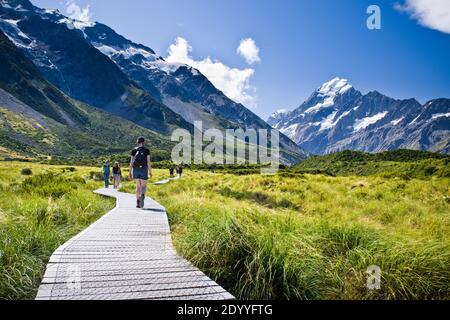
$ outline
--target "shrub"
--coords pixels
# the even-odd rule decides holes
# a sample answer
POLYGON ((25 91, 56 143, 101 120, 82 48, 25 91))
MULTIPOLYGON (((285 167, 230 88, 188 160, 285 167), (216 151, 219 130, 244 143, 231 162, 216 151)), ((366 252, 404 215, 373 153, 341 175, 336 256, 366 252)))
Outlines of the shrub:
POLYGON ((28 168, 25 168, 21 170, 21 175, 27 176, 31 176, 32 174, 32 170, 28 168))
POLYGON ((71 179, 52 173, 38 175, 25 179, 20 186, 21 191, 27 193, 31 194, 35 194, 46 197, 60 198, 72 190, 77 189, 80 184, 85 184, 85 180, 79 177, 71 178, 71 179))

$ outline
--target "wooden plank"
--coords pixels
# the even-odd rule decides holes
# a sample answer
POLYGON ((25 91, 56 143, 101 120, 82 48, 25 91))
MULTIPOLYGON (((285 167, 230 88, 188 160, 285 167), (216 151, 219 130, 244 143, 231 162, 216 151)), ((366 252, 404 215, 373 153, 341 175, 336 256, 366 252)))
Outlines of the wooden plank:
MULTIPOLYGON (((178 276, 175 272, 174 274, 164 274, 164 277, 149 277, 145 276, 135 279, 125 279, 121 278, 109 279, 106 280, 102 279, 104 281, 83 281, 80 287, 84 289, 95 288, 100 288, 117 287, 128 286, 126 287, 141 285, 148 285, 181 283, 198 282, 204 281, 205 282, 212 281, 207 276, 200 274, 194 274, 186 276, 187 273, 180 273, 178 276)), ((55 283, 42 283, 41 289, 46 289, 51 288, 57 290, 67 290, 67 283, 61 282, 55 283)))
POLYGON ((95 193, 117 198, 116 208, 111 211, 85 230, 58 248, 50 259, 36 299, 41 300, 98 300, 171 299, 233 299, 234 297, 190 263, 177 255, 173 247, 167 215, 163 206, 147 197, 145 210, 136 209, 133 195, 118 192, 112 189, 100 189, 95 193))
MULTIPOLYGON (((156 273, 126 274, 112 275, 90 276, 86 276, 82 278, 82 283, 86 283, 95 282, 99 283, 102 282, 109 282, 113 283, 117 281, 144 281, 148 280, 157 279, 163 282, 168 278, 196 277, 205 275, 199 270, 177 270, 169 272, 163 273, 156 273)), ((67 285, 67 277, 59 277, 61 278, 49 279, 48 281, 44 278, 42 284, 61 284, 67 285)))
POLYGON ((61 296, 50 296, 44 291, 38 293, 37 299, 42 300, 141 300, 146 299, 165 300, 188 297, 197 295, 202 296, 227 293, 224 289, 219 286, 214 287, 209 287, 187 288, 168 290, 155 290, 131 292, 109 292, 105 294, 99 293, 93 293, 84 295, 74 293, 73 295, 61 296))
POLYGON ((210 280, 207 281, 197 281, 181 282, 163 283, 143 284, 119 286, 99 287, 87 288, 83 286, 79 289, 69 289, 68 286, 63 286, 61 290, 58 286, 50 285, 44 285, 40 287, 40 292, 41 296, 58 297, 63 297, 76 295, 78 296, 89 295, 87 296, 96 295, 126 293, 160 291, 195 290, 193 289, 217 287, 216 283, 210 280))

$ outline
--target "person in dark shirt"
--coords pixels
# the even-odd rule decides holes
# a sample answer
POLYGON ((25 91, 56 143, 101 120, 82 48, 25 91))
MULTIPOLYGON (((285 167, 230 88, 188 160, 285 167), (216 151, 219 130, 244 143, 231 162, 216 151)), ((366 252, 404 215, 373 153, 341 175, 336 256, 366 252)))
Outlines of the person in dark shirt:
POLYGON ((130 170, 130 178, 136 180, 136 186, 137 208, 143 208, 144 206, 145 196, 147 188, 147 184, 149 177, 152 178, 152 171, 150 154, 150 150, 144 146, 146 140, 141 136, 137 141, 137 147, 133 149, 131 153, 130 170))
POLYGON ((105 188, 109 188, 110 169, 110 164, 109 160, 106 160, 103 167, 103 176, 104 180, 105 188))
POLYGON ((121 177, 121 170, 120 166, 118 162, 115 162, 115 163, 112 170, 113 172, 114 189, 118 189, 120 185, 121 177))

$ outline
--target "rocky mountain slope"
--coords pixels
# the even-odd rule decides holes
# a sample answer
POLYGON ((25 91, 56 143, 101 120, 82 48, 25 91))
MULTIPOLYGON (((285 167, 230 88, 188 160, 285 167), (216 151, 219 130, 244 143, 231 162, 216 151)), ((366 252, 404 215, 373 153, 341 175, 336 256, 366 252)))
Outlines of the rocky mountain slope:
POLYGON ((335 78, 319 87, 301 106, 292 111, 281 110, 275 113, 268 119, 268 123, 288 136, 300 146, 313 154, 326 154, 349 149, 370 152, 378 152, 403 148, 407 149, 424 150, 449 153, 450 149, 450 99, 437 99, 430 101, 423 105, 414 99, 404 100, 399 100, 388 97, 376 91, 370 92, 364 95, 358 91, 345 79, 335 78))
MULTIPOLYGON (((100 23, 81 22, 66 17, 56 10, 46 10, 35 7, 27 0, 1 0, 0 5, 0 27, 7 35, 38 67, 44 76, 67 95, 125 118, 145 127, 166 134, 176 127, 191 129, 193 122, 201 120, 205 129, 211 128, 226 129, 238 128, 271 129, 268 124, 242 105, 234 102, 213 86, 211 82, 197 70, 185 65, 168 63, 149 48, 126 39, 107 26, 100 23)), ((286 136, 281 135, 281 152, 283 162, 288 163, 296 162, 304 158, 306 153, 286 136)))
POLYGON ((155 150, 165 150, 168 154, 173 143, 161 135, 139 126, 133 123, 72 99, 64 94, 43 78, 40 71, 0 30, 0 153, 9 157, 45 158, 49 156, 55 157, 98 156, 126 152, 133 146, 137 136, 143 135, 147 137, 155 150))
POLYGON ((34 6, 27 0, 1 0, 0 5, 0 28, 28 58, 32 60, 46 79, 70 97, 128 119, 144 127, 166 134, 170 133, 172 129, 179 127, 189 129, 193 128, 183 118, 155 99, 127 76, 110 60, 89 43, 81 31, 87 24, 68 19, 56 11, 40 9, 34 6))

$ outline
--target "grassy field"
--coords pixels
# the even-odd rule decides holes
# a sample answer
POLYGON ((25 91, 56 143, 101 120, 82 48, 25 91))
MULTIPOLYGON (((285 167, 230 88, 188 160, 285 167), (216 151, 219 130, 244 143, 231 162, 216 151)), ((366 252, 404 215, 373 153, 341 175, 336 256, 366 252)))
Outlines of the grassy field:
MULTIPOLYGON (((427 180, 392 178, 377 176, 353 176, 337 177, 304 174, 288 171, 275 176, 262 176, 257 174, 237 175, 224 172, 187 171, 184 178, 162 186, 151 186, 148 193, 167 208, 173 232, 174 242, 178 252, 240 298, 249 299, 450 299, 450 182, 448 178, 431 177, 427 180), (382 290, 371 291, 366 288, 367 267, 371 265, 379 265, 382 271, 382 290)), ((32 299, 51 253, 62 243, 112 208, 114 201, 93 195, 92 191, 103 184, 96 180, 99 168, 56 166, 0 161, 0 299, 32 299)), ((155 170, 154 182, 167 177, 167 170, 155 170)), ((134 192, 133 184, 125 181, 123 191, 134 192)))
MULTIPOLYGON (((450 200, 449 179, 432 178, 428 181, 375 177, 330 177, 319 175, 288 175, 268 176, 254 175, 240 176, 229 174, 201 172, 188 172, 184 179, 162 186, 149 188, 150 195, 167 207, 176 247, 179 252, 238 297, 248 299, 450 299, 450 200), (382 268, 382 289, 377 291, 368 291, 366 270, 372 264, 382 268)), ((132 191, 132 184, 125 184, 124 190, 132 191)))
POLYGON ((100 186, 102 182, 96 182, 90 179, 92 173, 100 170, 93 168, 46 166, 28 163, 6 162, 0 162, 0 299, 34 299, 49 257, 59 246, 115 206, 114 200, 93 195, 92 191, 100 186))
POLYGON ((291 168, 293 171, 306 173, 310 172, 320 173, 333 176, 377 176, 389 178, 399 178, 406 179, 416 178, 428 180, 432 177, 450 178, 450 155, 422 151, 408 150, 396 150, 386 152, 373 154, 356 151, 345 151, 323 156, 313 156, 291 168))

